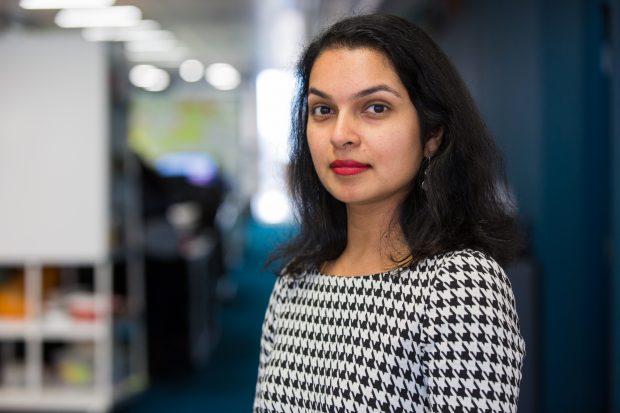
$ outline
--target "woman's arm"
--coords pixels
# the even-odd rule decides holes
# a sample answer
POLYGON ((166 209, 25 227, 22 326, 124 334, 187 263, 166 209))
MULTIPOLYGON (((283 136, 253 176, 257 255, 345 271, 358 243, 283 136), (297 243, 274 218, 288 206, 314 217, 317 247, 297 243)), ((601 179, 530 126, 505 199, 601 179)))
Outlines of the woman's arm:
POLYGON ((501 268, 493 259, 477 251, 466 250, 448 254, 441 259, 432 280, 423 326, 424 370, 427 392, 427 407, 433 412, 516 412, 525 346, 520 333, 513 295, 509 281, 501 268))

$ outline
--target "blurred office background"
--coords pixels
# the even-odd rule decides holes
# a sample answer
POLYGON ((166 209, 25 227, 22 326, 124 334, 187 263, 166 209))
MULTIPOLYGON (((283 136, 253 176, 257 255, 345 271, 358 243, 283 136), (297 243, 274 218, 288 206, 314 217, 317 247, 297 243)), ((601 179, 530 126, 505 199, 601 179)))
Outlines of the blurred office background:
POLYGON ((519 409, 521 413, 620 412, 620 0, 416 0, 130 0, 104 1, 0 0, 0 412, 32 411, 145 413, 150 412, 250 412, 257 369, 261 323, 275 275, 262 265, 271 250, 294 231, 282 176, 286 167, 289 106, 294 79, 291 70, 302 45, 322 27, 345 15, 375 11, 403 15, 425 28, 445 50, 461 72, 505 156, 508 177, 527 242, 525 252, 507 270, 513 284, 527 349, 519 409), (94 17, 77 13, 70 5, 108 7, 94 17))

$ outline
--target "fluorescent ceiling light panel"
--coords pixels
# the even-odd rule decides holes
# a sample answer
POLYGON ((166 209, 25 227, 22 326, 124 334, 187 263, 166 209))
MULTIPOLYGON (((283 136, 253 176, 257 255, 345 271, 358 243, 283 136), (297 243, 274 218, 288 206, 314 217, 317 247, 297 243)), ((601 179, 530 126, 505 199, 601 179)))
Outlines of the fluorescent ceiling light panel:
POLYGON ((19 7, 26 9, 54 9, 77 8, 100 8, 112 6, 115 2, 115 0, 20 0, 19 7))
POLYGON ((55 17, 55 21, 58 26, 66 28, 103 27, 129 27, 137 25, 140 21, 142 17, 140 9, 134 6, 115 6, 113 7, 94 9, 64 9, 59 11, 55 17))
POLYGON ((159 40, 174 40, 174 35, 172 32, 165 30, 134 30, 130 28, 85 28, 82 32, 83 37, 87 40, 92 41, 104 41, 127 42, 133 42, 159 40))
POLYGON ((85 39, 91 41, 116 41, 120 42, 158 39, 173 39, 175 35, 171 32, 166 30, 160 30, 160 25, 156 21, 150 20, 142 20, 136 26, 128 27, 90 27, 82 29, 82 34, 85 39))

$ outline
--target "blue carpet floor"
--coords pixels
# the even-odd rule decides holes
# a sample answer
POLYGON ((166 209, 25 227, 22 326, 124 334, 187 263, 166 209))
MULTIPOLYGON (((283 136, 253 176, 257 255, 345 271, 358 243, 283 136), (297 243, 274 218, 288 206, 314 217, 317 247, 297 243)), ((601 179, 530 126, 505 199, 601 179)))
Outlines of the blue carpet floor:
POLYGON ((262 226, 250 220, 246 227, 246 247, 243 262, 240 267, 230 270, 231 280, 237 284, 238 290, 234 299, 221 305, 219 317, 221 332, 220 340, 208 364, 201 370, 186 378, 153 383, 145 393, 115 410, 115 413, 181 413, 198 412, 221 413, 242 413, 251 412, 256 381, 261 325, 271 289, 275 280, 273 272, 263 270, 264 261, 276 244, 290 234, 291 229, 286 227, 262 226))

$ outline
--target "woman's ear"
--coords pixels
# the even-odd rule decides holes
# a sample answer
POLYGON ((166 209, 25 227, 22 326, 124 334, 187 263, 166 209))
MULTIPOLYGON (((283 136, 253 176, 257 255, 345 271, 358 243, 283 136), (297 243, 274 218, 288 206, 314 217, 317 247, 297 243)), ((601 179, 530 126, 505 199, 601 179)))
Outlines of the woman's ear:
POLYGON ((441 145, 443 138, 444 129, 442 125, 432 131, 427 138, 424 147, 424 157, 433 157, 441 145))

